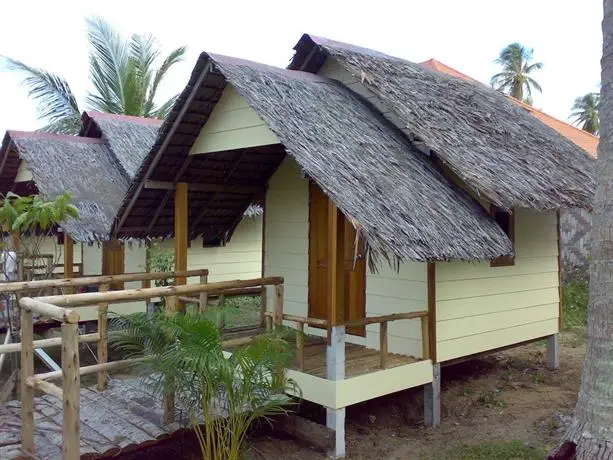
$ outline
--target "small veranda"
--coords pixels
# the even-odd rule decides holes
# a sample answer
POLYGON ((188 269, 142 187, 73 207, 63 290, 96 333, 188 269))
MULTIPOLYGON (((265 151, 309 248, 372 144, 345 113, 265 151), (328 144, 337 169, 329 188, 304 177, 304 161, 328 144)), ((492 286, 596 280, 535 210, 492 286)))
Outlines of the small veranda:
POLYGON ((441 365, 547 337, 549 366, 559 366, 558 335, 560 324, 558 209, 565 207, 589 208, 593 191, 593 160, 580 148, 492 89, 443 75, 381 53, 304 34, 288 70, 237 59, 203 53, 150 153, 145 157, 121 207, 113 231, 118 238, 174 235, 177 270, 186 268, 188 243, 199 234, 206 240, 230 240, 246 208, 264 194, 264 276, 283 276, 284 285, 268 289, 268 315, 274 324, 285 323, 306 332, 306 338, 298 340, 296 366, 290 373, 302 389, 301 397, 327 408, 327 425, 336 431, 335 457, 345 455, 344 422, 346 406, 408 388, 424 386, 426 424, 439 424, 441 365), (150 214, 159 216, 152 226, 150 214))

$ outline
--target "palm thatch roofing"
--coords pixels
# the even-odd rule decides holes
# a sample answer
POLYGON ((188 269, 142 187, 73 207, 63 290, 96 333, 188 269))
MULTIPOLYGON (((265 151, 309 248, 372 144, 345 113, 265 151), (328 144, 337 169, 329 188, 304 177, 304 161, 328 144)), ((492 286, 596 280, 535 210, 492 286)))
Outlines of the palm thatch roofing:
POLYGON ((289 68, 317 72, 328 57, 333 58, 378 98, 401 122, 411 141, 422 143, 438 161, 449 168, 478 196, 483 195, 494 204, 504 209, 520 208, 555 209, 563 206, 590 208, 594 190, 594 162, 583 150, 509 100, 502 94, 480 84, 451 77, 425 68, 417 64, 368 49, 305 34, 295 47, 296 53, 289 68))
MULTIPOLYGON (((196 178, 199 183, 226 187, 228 192, 217 193, 217 197, 195 190, 190 192, 189 220, 199 218, 195 232, 228 232, 250 199, 249 193, 230 193, 241 186, 264 187, 286 154, 290 155, 356 225, 366 242, 372 255, 403 260, 464 260, 489 259, 512 252, 512 246, 506 235, 473 199, 449 182, 426 157, 405 140, 400 132, 357 95, 336 81, 305 72, 290 71, 237 59, 202 53, 187 86, 160 130, 161 134, 134 181, 119 212, 116 230, 119 236, 139 236, 146 228, 152 210, 159 209, 159 190, 146 187, 149 181, 190 181, 189 175, 195 161, 207 171, 220 171, 217 175, 202 173, 196 178), (227 84, 232 85, 266 123, 282 144, 256 148, 189 156, 189 151, 227 84), (201 214, 191 201, 214 203, 213 212, 201 214), (227 200, 230 195, 234 195, 234 203, 227 200)), ((155 224, 164 232, 172 231, 172 212, 166 222, 155 224)))

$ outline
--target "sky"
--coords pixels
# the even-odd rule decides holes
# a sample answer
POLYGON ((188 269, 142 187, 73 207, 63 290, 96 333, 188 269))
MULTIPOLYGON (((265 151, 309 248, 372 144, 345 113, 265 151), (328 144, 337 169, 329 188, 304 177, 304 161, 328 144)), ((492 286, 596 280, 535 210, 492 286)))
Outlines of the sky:
MULTIPOLYGON (((184 1, 161 2, 134 0, 107 0, 100 2, 64 0, 4 1, 0 13, 0 55, 8 56, 61 75, 68 81, 78 100, 81 110, 87 109, 86 96, 89 89, 85 17, 102 16, 126 36, 135 33, 152 33, 166 52, 181 45, 188 45, 188 58, 170 73, 160 92, 160 101, 182 91, 199 53, 205 50, 283 67, 287 65, 293 53, 292 47, 304 32, 367 47, 416 62, 434 58, 486 84, 498 68, 493 62, 503 47, 515 41, 534 49, 535 61, 544 62, 544 69, 534 76, 543 88, 543 93, 534 95, 534 106, 567 121, 575 97, 599 90, 602 43, 602 0, 518 0, 504 2, 497 0, 353 0, 314 0, 303 2, 266 0, 184 1)), ((40 128, 44 123, 37 119, 36 105, 29 99, 19 74, 4 70, 0 64, 0 136, 7 129, 28 130, 40 128)))

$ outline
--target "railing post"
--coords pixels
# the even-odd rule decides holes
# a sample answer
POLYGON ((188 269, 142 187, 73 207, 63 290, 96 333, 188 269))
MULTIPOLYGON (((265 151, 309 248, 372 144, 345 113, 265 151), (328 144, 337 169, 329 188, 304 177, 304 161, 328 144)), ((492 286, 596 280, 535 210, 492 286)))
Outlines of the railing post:
MULTIPOLYGON (((166 425, 175 421, 175 398, 172 377, 169 377, 170 381, 168 387, 170 390, 163 395, 163 421, 166 425)), ((177 313, 178 309, 178 296, 169 296, 165 298, 166 315, 173 315, 177 313)))
POLYGON ((78 460, 80 457, 80 373, 79 354, 78 323, 63 323, 61 327, 62 329, 62 355, 61 359, 63 380, 63 456, 64 460, 78 460))
POLYGON ((380 369, 387 369, 388 342, 388 321, 384 321, 380 323, 380 369))
POLYGON ((429 319, 427 315, 421 317, 421 321, 422 343, 422 359, 430 359, 430 349, 429 326, 429 319))
POLYGON ((297 328, 296 339, 296 343, 297 361, 298 369, 302 371, 304 368, 304 322, 300 321, 296 321, 297 328))
MULTIPOLYGON (((100 303, 98 306, 98 330, 99 338, 97 348, 98 365, 108 362, 108 303, 100 303)), ((108 371, 103 370, 98 372, 97 377, 97 387, 99 391, 106 390, 108 385, 108 371)), ((108 292, 110 286, 106 283, 99 285, 99 292, 108 292)))
POLYGON ((267 319, 266 315, 267 303, 267 290, 266 286, 262 286, 260 297, 260 327, 263 328, 267 328, 267 319))
MULTIPOLYGON (((199 303, 198 312, 201 313, 205 312, 208 302, 208 293, 206 292, 201 292, 199 296, 199 303)), ((207 284, 208 282, 208 274, 205 274, 200 276, 200 284, 207 284)))
POLYGON ((31 311, 21 306, 21 389, 22 411, 22 449, 28 453, 33 454, 35 449, 34 440, 34 389, 26 383, 28 378, 34 375, 34 369, 33 354, 34 350, 33 341, 33 316, 31 311))
POLYGON ((283 321, 283 308, 284 286, 282 285, 275 285, 274 308, 274 329, 282 325, 283 321))

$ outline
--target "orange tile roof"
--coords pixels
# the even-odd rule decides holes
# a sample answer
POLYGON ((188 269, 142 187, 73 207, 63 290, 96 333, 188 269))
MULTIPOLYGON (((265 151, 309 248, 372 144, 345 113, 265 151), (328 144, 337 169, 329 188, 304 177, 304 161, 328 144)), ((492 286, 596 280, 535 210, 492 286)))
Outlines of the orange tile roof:
MULTIPOLYGON (((579 128, 547 114, 510 96, 507 96, 517 104, 525 109, 532 115, 588 152, 591 156, 596 157, 599 138, 579 128)), ((471 77, 456 70, 434 59, 430 59, 419 64, 429 69, 450 75, 459 78, 475 82, 478 81, 471 77)))

